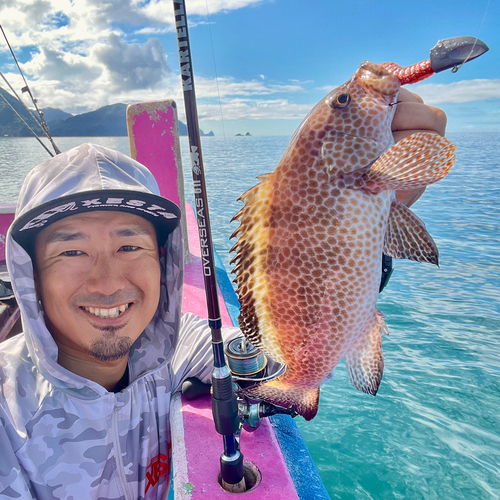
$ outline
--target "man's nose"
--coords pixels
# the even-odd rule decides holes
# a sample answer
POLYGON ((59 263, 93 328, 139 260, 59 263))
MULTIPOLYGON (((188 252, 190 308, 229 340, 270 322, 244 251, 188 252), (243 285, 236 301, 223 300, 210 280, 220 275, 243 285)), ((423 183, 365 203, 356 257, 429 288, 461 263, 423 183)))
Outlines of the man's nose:
POLYGON ((119 290, 123 290, 125 287, 126 280, 124 276, 122 267, 119 264, 116 259, 106 255, 100 255, 93 264, 87 282, 87 288, 89 292, 97 292, 106 295, 110 295, 119 290))

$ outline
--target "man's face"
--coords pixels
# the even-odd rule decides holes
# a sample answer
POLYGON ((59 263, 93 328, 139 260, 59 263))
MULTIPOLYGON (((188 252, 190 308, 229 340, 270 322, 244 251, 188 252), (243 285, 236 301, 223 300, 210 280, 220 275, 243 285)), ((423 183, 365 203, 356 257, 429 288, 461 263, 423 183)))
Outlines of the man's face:
POLYGON ((131 346, 151 320, 158 306, 160 294, 160 268, 158 246, 154 226, 141 217, 127 213, 97 211, 64 218, 43 229, 36 238, 35 251, 35 277, 38 295, 42 302, 47 326, 61 350, 70 349, 84 359, 115 360, 127 355, 131 346))

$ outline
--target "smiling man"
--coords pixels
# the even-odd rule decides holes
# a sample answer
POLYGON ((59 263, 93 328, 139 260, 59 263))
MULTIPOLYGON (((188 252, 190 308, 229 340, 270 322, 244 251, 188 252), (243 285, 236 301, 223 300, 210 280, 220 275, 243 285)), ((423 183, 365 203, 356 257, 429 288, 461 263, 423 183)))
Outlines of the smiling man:
POLYGON ((139 216, 120 212, 97 211, 68 217, 51 224, 36 237, 35 250, 36 273, 35 280, 37 291, 44 308, 47 326, 59 348, 58 363, 72 372, 95 381, 107 389, 112 391, 126 370, 129 351, 156 311, 160 296, 160 277, 159 248, 155 229, 152 223, 139 216))
MULTIPOLYGON (((179 206, 160 196, 154 177, 145 167, 124 155, 100 146, 85 143, 36 167, 27 177, 19 195, 16 218, 7 235, 7 263, 22 316, 24 332, 0 344, 0 499, 165 499, 170 481, 171 449, 169 415, 171 396, 188 376, 209 381, 212 369, 211 339, 207 322, 193 315, 181 313, 184 257, 179 206)), ((425 106, 419 98, 402 89, 393 127, 396 140, 421 129, 444 133, 446 116, 439 110, 425 106)), ((422 194, 422 190, 398 193, 401 200, 409 205, 422 194)), ((227 338, 240 334, 238 328, 224 328, 223 335, 227 338)))
MULTIPOLYGON (((208 382, 211 374, 210 332, 205 321, 191 314, 181 314, 183 274, 183 248, 179 207, 159 195, 155 179, 145 167, 119 152, 91 144, 85 144, 57 156, 34 169, 26 179, 20 193, 16 218, 7 240, 7 260, 16 296, 22 312, 24 333, 0 345, 0 498, 70 499, 92 498, 121 499, 164 498, 169 488, 171 459, 169 413, 171 393, 180 389, 182 382, 190 375, 208 382), (152 468, 160 466, 162 474, 151 474, 152 468)), ((226 338, 240 333, 237 328, 224 328, 226 338)))

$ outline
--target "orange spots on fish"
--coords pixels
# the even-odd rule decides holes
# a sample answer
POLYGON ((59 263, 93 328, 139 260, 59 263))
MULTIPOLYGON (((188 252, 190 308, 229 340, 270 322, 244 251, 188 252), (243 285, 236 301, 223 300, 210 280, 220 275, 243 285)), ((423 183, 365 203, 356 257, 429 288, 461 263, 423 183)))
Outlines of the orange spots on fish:
POLYGON ((239 323, 245 336, 272 358, 287 365, 287 372, 278 379, 251 389, 249 394, 283 406, 291 406, 307 419, 313 418, 318 408, 319 386, 343 356, 352 382, 358 389, 376 395, 382 376, 383 364, 380 334, 388 332, 383 319, 376 306, 380 277, 380 266, 382 251, 395 257, 437 263, 437 249, 421 221, 395 199, 394 190, 423 186, 440 179, 447 174, 454 160, 454 148, 448 141, 432 134, 415 134, 392 147, 391 122, 400 81, 383 68, 368 62, 362 64, 350 81, 332 92, 315 106, 296 132, 275 171, 260 177, 260 183, 239 198, 246 204, 235 217, 241 226, 233 235, 239 238, 234 248, 235 279, 241 306, 239 323))

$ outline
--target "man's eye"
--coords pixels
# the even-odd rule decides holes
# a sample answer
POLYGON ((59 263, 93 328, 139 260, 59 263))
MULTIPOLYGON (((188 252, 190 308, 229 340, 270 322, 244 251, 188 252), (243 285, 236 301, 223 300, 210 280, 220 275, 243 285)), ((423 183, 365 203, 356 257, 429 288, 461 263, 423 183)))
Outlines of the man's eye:
POLYGON ((82 255, 84 254, 84 252, 77 250, 68 250, 70 251, 65 251, 60 255, 71 257, 82 255))
POLYGON ((140 248, 139 246, 125 245, 120 248, 120 251, 127 252, 132 252, 137 250, 140 248))

